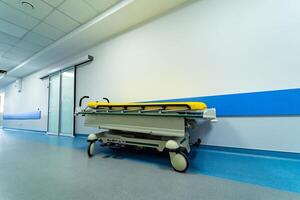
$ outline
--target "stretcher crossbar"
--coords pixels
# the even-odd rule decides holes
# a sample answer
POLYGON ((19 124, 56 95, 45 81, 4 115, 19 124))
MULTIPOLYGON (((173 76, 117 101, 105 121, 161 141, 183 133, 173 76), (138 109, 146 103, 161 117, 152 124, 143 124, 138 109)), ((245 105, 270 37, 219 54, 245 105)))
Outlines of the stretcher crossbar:
POLYGON ((79 112, 76 114, 83 115, 89 114, 98 115, 119 115, 138 116, 150 116, 169 117, 188 118, 198 118, 215 119, 214 110, 209 109, 202 112, 183 112, 183 111, 171 113, 172 112, 134 112, 128 111, 124 112, 108 111, 110 112, 104 111, 87 111, 79 112))

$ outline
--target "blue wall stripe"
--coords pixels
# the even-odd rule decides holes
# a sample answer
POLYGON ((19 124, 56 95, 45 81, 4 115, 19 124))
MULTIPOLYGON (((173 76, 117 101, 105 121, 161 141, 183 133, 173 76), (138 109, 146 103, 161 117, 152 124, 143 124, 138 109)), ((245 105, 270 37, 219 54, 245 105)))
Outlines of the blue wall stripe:
POLYGON ((33 132, 42 134, 46 134, 47 132, 48 131, 35 130, 29 129, 15 128, 5 127, 5 126, 1 128, 4 130, 10 131, 23 132, 31 132, 31 133, 33 132))
POLYGON ((36 111, 32 112, 23 113, 9 114, 4 114, 3 117, 4 120, 24 120, 37 119, 41 119, 41 111, 36 111))
POLYGON ((158 100, 161 102, 180 101, 178 102, 188 101, 201 102, 205 102, 209 107, 213 107, 217 109, 217 114, 219 117, 226 116, 271 116, 294 115, 300 115, 300 89, 288 89, 286 90, 282 90, 270 91, 247 93, 234 94, 211 96, 185 98, 162 100, 158 100))

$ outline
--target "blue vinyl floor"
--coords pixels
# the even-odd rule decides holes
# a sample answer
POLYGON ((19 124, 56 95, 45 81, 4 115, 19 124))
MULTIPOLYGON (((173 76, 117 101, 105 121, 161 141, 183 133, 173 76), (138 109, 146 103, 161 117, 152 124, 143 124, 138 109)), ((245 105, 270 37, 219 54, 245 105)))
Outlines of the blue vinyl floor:
MULTIPOLYGON (((238 150, 229 148, 225 149, 207 146, 202 146, 199 148, 193 148, 190 155, 191 163, 188 173, 193 174, 205 175, 223 178, 240 182, 253 184, 270 188, 297 193, 300 193, 300 159, 298 154, 286 156, 280 153, 276 154, 265 152, 266 153, 238 150)), ((85 152, 87 147, 86 137, 75 137, 75 138, 51 136, 35 132, 15 130, 0 130, 0 136, 2 134, 9 138, 43 144, 58 146, 64 148, 73 149, 78 151, 85 152)), ((131 149, 120 149, 114 150, 103 148, 98 145, 96 151, 98 155, 135 162, 141 162, 147 165, 157 166, 159 168, 172 170, 168 159, 168 155, 152 151, 143 151, 143 152, 131 149)), ((96 157, 92 159, 98 159, 96 157)))

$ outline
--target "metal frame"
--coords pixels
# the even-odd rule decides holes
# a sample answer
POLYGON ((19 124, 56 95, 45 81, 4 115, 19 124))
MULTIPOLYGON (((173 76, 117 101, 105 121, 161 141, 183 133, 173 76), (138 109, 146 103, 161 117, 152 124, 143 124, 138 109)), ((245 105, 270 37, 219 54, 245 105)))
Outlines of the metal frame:
MULTIPOLYGON (((45 79, 54 74, 65 69, 70 68, 70 66, 74 66, 76 68, 78 66, 86 64, 92 62, 94 59, 94 57, 90 55, 88 55, 86 56, 81 58, 64 66, 60 67, 59 67, 53 71, 54 70, 52 70, 43 76, 39 78, 42 80, 45 79)), ((1 70, 0 73, 1 75, 1 70)))
MULTIPOLYGON (((162 109, 154 110, 148 110, 142 104, 138 105, 136 103, 134 107, 141 107, 139 110, 128 110, 129 104, 122 105, 123 109, 114 110, 112 104, 106 108, 97 108, 89 107, 83 108, 81 102, 87 96, 83 96, 80 100, 79 106, 75 114, 85 116, 84 126, 108 130, 104 132, 89 134, 87 141, 89 142, 87 152, 90 157, 94 155, 95 142, 100 141, 103 146, 113 147, 136 146, 140 148, 154 148, 161 152, 165 150, 169 152, 170 161, 175 171, 184 172, 189 168, 189 160, 188 155, 190 151, 190 128, 195 125, 197 119, 216 121, 216 110, 213 108, 207 108, 200 110, 180 110, 176 109, 172 110, 166 110, 162 109)), ((195 144, 200 145, 201 140, 199 137, 195 144)), ((176 101, 173 105, 177 106, 176 101)), ((162 102, 162 107, 165 107, 162 102)), ((119 107, 118 105, 114 107, 119 107)))
POLYGON ((61 123, 61 102, 62 86, 62 71, 59 71, 59 76, 60 80, 59 85, 59 108, 58 113, 59 111, 58 122, 58 135, 60 135, 61 123))
POLYGON ((163 137, 165 136, 153 138, 149 137, 146 136, 148 135, 135 132, 131 132, 131 137, 126 135, 127 134, 122 134, 122 131, 108 130, 110 131, 100 132, 95 134, 96 137, 98 141, 100 141, 104 144, 108 144, 121 145, 136 146, 144 148, 144 147, 148 148, 152 148, 156 149, 160 152, 164 151, 165 148, 166 150, 166 144, 168 140, 173 140, 180 145, 179 147, 184 149, 188 152, 190 152, 190 147, 188 137, 189 139, 189 133, 187 132, 181 137, 163 137))
POLYGON ((177 117, 179 118, 171 117, 165 117, 143 116, 144 115, 139 116, 117 115, 105 115, 93 114, 85 114, 85 123, 84 121, 85 126, 90 127, 100 128, 114 130, 133 132, 137 132, 142 134, 146 134, 159 136, 172 137, 183 137, 185 133, 185 122, 184 117, 177 117))
MULTIPOLYGON (((77 65, 75 65, 74 68, 74 96, 73 109, 73 113, 75 113, 76 107, 76 89, 77 73, 77 65)), ((75 130, 76 126, 75 127, 76 119, 74 114, 73 116, 73 131, 72 135, 74 138, 75 134, 75 130)))
POLYGON ((107 110, 101 109, 103 110, 92 109, 88 109, 82 110, 78 109, 79 111, 75 114, 83 115, 87 114, 104 115, 120 115, 139 116, 151 116, 170 117, 176 117, 195 118, 202 118, 209 119, 213 121, 216 121, 216 109, 212 108, 208 108, 200 111, 178 111, 160 112, 141 112, 140 110, 132 112, 126 112, 126 110, 116 110, 118 111, 107 110))

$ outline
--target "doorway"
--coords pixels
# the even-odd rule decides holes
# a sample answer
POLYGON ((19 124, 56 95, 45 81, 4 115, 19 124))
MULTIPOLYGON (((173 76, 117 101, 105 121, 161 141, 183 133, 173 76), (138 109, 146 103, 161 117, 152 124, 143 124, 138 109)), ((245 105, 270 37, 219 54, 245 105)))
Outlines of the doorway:
POLYGON ((75 87, 75 69, 76 68, 72 67, 65 70, 56 73, 49 76, 49 86, 48 121, 48 134, 68 136, 74 136, 74 109, 75 87))

